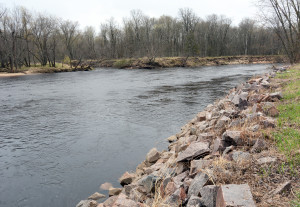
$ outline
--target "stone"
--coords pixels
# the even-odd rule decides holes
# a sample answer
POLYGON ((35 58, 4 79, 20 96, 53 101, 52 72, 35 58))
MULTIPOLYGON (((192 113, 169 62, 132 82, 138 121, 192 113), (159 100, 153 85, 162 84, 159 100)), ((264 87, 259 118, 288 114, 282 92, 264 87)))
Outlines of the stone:
POLYGON ((218 187, 214 185, 208 185, 206 186, 205 186, 200 190, 201 198, 202 201, 204 206, 207 207, 215 207, 216 205, 216 199, 217 195, 218 187))
POLYGON ((191 196, 189 199, 187 204, 186 207, 199 207, 203 206, 202 201, 198 196, 191 196))
POLYGON ((177 139, 178 139, 176 135, 172 135, 174 136, 169 136, 171 137, 167 138, 168 142, 172 143, 173 142, 177 141, 177 139))
POLYGON ((275 195, 278 194, 282 194, 282 193, 290 191, 291 187, 292 181, 288 181, 284 183, 277 187, 273 193, 271 194, 275 195))
POLYGON ((122 190, 122 188, 110 188, 109 191, 109 196, 115 196, 120 194, 122 190))
POLYGON ((188 175, 188 171, 186 171, 182 173, 174 177, 173 176, 173 180, 176 185, 180 185, 183 181, 188 175))
POLYGON ((282 92, 275 92, 268 95, 273 99, 274 98, 280 99, 279 100, 283 98, 282 92))
POLYGON ((277 117, 279 115, 279 111, 277 110, 275 106, 274 106, 270 108, 269 108, 266 113, 267 115, 273 117, 277 117))
POLYGON ((190 166, 190 175, 197 173, 201 170, 202 170, 207 167, 209 167, 212 162, 213 161, 207 160, 199 159, 201 160, 192 160, 190 166))
POLYGON ((255 143, 251 149, 250 152, 253 153, 258 153, 267 148, 265 147, 267 146, 265 141, 262 139, 257 139, 255 143))
POLYGON ((104 203, 103 201, 103 207, 110 207, 114 204, 118 197, 119 196, 111 196, 113 197, 109 197, 104 203))
POLYGON ((231 146, 225 148, 225 150, 223 152, 222 156, 225 156, 226 155, 234 149, 234 146, 231 145, 231 146))
POLYGON ((113 187, 111 183, 106 182, 106 183, 101 184, 100 189, 104 190, 108 190, 113 187))
POLYGON ((244 142, 243 141, 241 137, 241 131, 232 131, 228 130, 224 132, 222 136, 222 140, 226 147, 227 146, 233 145, 238 146, 242 146, 244 142))
POLYGON ((132 189, 136 188, 138 186, 131 184, 129 185, 125 185, 124 187, 124 191, 127 196, 129 196, 132 189))
POLYGON ((220 138, 218 138, 214 140, 212 150, 212 154, 214 154, 218 152, 222 152, 224 149, 223 143, 222 142, 220 138))
POLYGON ((209 144, 210 143, 204 142, 192 142, 187 148, 187 149, 180 153, 179 154, 177 158, 177 162, 186 161, 202 157, 210 153, 209 144))
POLYGON ((141 192, 136 188, 133 188, 130 192, 129 197, 130 199, 135 201, 138 202, 143 202, 145 198, 145 194, 141 192))
POLYGON ((233 151, 232 154, 232 159, 237 162, 241 162, 244 161, 249 160, 251 156, 250 153, 241 151, 233 151))
POLYGON ((131 174, 127 172, 126 172, 121 176, 123 177, 119 178, 120 183, 122 186, 130 184, 134 180, 135 176, 134 174, 131 174))
POLYGON ((186 163, 182 162, 181 162, 179 163, 178 163, 175 169, 175 172, 177 175, 182 173, 183 172, 188 170, 188 165, 186 163))
POLYGON ((104 205, 105 204, 101 203, 96 206, 98 207, 104 207, 104 205))
POLYGON ((154 149, 151 149, 148 153, 146 157, 146 159, 149 163, 153 163, 157 161, 160 157, 160 154, 156 148, 152 148, 154 149))
POLYGON ((211 133, 200 133, 202 134, 198 134, 198 136, 197 140, 199 141, 212 140, 215 136, 215 134, 211 133))
POLYGON ((144 168, 144 173, 146 174, 150 174, 154 172, 154 171, 158 171, 160 169, 164 166, 164 163, 155 163, 155 164, 147 168, 144 168))
POLYGON ((247 100, 248 94, 247 92, 243 92, 239 94, 238 94, 233 97, 232 102, 234 104, 240 108, 241 106, 246 104, 247 106, 247 100))
POLYGON ((97 192, 95 192, 95 193, 88 197, 88 199, 94 200, 98 200, 102 198, 105 198, 106 196, 97 192))
POLYGON ((275 120, 271 118, 268 117, 266 118, 265 119, 261 121, 261 124, 266 128, 275 128, 275 120))
POLYGON ((205 121, 206 119, 206 112, 204 111, 197 114, 197 121, 202 122, 200 121, 205 121))
POLYGON ((170 195, 174 193, 177 189, 177 185, 173 182, 168 182, 168 183, 165 188, 165 195, 170 195))
POLYGON ((153 192, 155 188, 156 183, 159 179, 159 177, 152 174, 151 174, 147 176, 146 176, 140 180, 139 181, 139 185, 143 186, 145 189, 147 193, 153 192))
POLYGON ((140 207, 137 202, 136 202, 132 200, 127 198, 125 194, 120 194, 117 198, 113 205, 113 207, 140 207))
POLYGON ((235 185, 237 184, 230 184, 228 185, 221 185, 218 190, 217 195, 216 203, 216 207, 256 207, 255 202, 254 202, 250 188, 247 184, 235 185))
POLYGON ((180 206, 185 199, 186 199, 186 195, 185 191, 182 187, 178 189, 177 189, 173 194, 168 197, 167 198, 164 203, 169 205, 172 206, 180 206))
POLYGON ((222 116, 217 122, 217 125, 216 123, 215 128, 220 129, 225 127, 226 125, 230 120, 231 119, 226 116, 222 116))
POLYGON ((96 201, 92 200, 82 200, 75 206, 78 207, 97 207, 98 203, 96 201))
POLYGON ((196 176, 193 180, 189 187, 188 192, 188 197, 191 197, 192 195, 197 196, 199 195, 200 191, 203 187, 209 183, 209 176, 206 174, 201 172, 196 175, 196 176))
POLYGON ((277 158, 269 157, 264 157, 260 158, 257 160, 258 164, 262 165, 265 164, 269 164, 277 161, 277 158))

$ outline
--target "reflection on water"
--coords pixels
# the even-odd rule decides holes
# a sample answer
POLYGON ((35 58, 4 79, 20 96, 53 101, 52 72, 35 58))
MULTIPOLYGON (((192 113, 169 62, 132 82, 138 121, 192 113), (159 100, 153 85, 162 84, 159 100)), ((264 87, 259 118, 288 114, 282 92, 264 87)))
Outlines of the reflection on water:
POLYGON ((149 149, 155 146, 161 149, 166 149, 167 144, 164 139, 177 132, 182 126, 206 106, 225 94, 227 90, 244 81, 252 75, 265 72, 267 65, 245 65, 239 66, 206 67, 195 69, 182 68, 151 70, 124 70, 102 69, 86 72, 35 75, 0 79, 0 207, 21 206, 72 206, 96 191, 100 191, 99 184, 106 182, 111 182, 118 186, 117 180, 125 170, 133 170, 137 164, 143 160, 149 149))

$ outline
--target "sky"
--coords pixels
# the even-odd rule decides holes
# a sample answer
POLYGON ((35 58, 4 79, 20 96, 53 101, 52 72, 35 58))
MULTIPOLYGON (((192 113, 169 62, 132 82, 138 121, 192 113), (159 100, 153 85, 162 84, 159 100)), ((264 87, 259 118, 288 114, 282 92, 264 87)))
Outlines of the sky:
POLYGON ((112 17, 121 25, 123 17, 130 17, 130 10, 139 9, 146 15, 153 17, 158 17, 162 15, 169 15, 173 17, 178 16, 178 12, 180 8, 191 8, 200 17, 204 19, 207 15, 214 14, 225 15, 233 20, 233 24, 236 25, 245 17, 255 18, 257 10, 255 6, 255 0, 0 0, 0 5, 10 8, 17 6, 23 6, 32 11, 47 13, 66 20, 77 21, 82 29, 88 26, 92 26, 98 31, 101 23, 104 23, 112 17))

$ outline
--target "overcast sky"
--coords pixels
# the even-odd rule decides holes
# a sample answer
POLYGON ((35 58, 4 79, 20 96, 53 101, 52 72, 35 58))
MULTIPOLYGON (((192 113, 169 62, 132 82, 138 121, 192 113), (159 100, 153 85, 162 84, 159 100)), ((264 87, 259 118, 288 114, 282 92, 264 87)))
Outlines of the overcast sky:
POLYGON ((0 4, 7 7, 23 6, 30 10, 47 13, 68 20, 78 21, 82 29, 86 26, 93 26, 98 30, 100 24, 113 17, 118 23, 122 23, 122 18, 130 16, 130 11, 134 9, 139 9, 143 11, 143 13, 151 17, 158 17, 164 14, 176 17, 180 8, 192 8, 199 17, 204 18, 208 15, 213 14, 223 14, 232 19, 234 24, 237 25, 240 20, 246 17, 255 17, 257 9, 254 5, 255 0, 0 0, 0 4))

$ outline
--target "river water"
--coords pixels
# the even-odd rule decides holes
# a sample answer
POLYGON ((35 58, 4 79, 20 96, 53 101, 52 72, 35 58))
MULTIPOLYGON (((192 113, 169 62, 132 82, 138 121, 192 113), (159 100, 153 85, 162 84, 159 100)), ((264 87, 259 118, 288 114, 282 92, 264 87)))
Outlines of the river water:
POLYGON ((166 138, 178 132, 182 126, 208 105, 225 94, 230 89, 254 75, 266 72, 268 65, 234 65, 226 66, 194 68, 179 68, 148 70, 140 70, 97 69, 87 72, 45 74, 6 78, 0 78, 0 207, 7 207, 73 207, 82 199, 97 191, 101 193, 106 193, 98 188, 101 183, 110 182, 118 186, 117 179, 126 171, 132 170, 144 159, 146 154, 153 146, 161 150, 167 147, 166 138))

